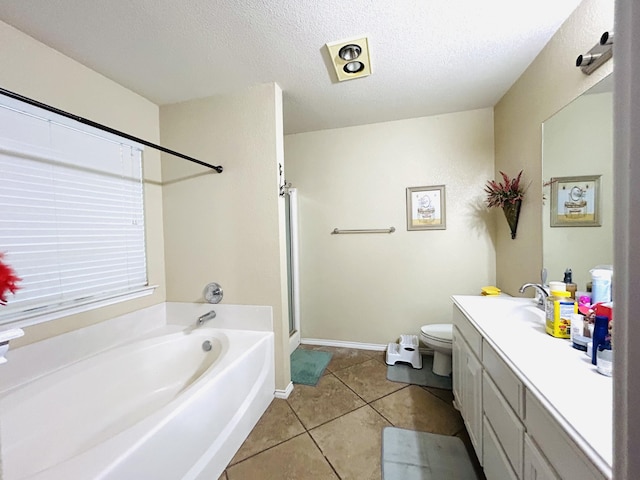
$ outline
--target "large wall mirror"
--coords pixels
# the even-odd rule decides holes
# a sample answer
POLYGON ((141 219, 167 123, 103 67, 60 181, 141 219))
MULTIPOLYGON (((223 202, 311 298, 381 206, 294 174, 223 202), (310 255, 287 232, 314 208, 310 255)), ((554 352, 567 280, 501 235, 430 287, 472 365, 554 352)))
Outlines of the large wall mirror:
POLYGON ((589 270, 598 265, 613 265, 613 114, 613 73, 543 123, 542 169, 544 189, 543 220, 543 263, 548 272, 548 280, 562 281, 565 270, 569 267, 573 273, 573 281, 581 292, 586 290, 586 283, 592 280, 589 270))

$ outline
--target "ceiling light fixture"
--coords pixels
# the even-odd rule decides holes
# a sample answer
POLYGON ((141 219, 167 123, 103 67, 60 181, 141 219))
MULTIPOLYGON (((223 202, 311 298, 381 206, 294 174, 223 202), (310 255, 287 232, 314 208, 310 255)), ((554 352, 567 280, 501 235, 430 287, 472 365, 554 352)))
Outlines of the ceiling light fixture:
POLYGON ((361 46, 353 44, 349 44, 344 46, 339 50, 338 54, 340 58, 348 62, 357 59, 360 55, 362 51, 361 46))
POLYGON ((362 62, 356 61, 352 61, 343 66, 343 71, 344 71, 349 74, 354 74, 362 71, 365 67, 365 66, 362 62))
POLYGON ((367 37, 353 39, 330 43, 326 44, 327 49, 337 77, 337 81, 343 81, 370 75, 371 71, 368 43, 367 37))

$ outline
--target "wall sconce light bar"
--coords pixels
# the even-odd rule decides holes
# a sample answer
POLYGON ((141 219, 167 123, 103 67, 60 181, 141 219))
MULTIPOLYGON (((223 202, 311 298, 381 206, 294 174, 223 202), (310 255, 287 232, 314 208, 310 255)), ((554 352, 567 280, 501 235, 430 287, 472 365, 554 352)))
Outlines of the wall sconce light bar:
POLYGON ((613 32, 604 32, 601 37, 598 44, 594 45, 587 53, 579 55, 576 60, 576 66, 581 68, 582 72, 589 75, 606 62, 612 58, 613 38, 613 32))

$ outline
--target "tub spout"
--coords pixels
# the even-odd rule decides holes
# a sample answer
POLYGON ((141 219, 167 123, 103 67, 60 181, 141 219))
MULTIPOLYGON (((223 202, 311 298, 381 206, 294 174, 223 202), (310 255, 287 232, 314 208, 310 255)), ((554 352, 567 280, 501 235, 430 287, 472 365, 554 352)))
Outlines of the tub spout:
POLYGON ((197 319, 197 326, 203 325, 206 321, 213 319, 216 315, 216 311, 212 310, 207 313, 201 316, 197 319))

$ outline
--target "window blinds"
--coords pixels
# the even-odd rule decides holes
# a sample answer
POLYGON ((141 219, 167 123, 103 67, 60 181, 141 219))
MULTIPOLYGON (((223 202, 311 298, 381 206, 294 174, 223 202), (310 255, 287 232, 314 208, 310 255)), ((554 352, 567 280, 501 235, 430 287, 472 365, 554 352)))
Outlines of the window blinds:
POLYGON ((144 228, 142 168, 142 147, 84 125, 74 125, 70 120, 11 99, 0 98, 0 251, 5 254, 4 259, 22 280, 15 295, 9 296, 7 305, 0 308, 0 322, 16 320, 34 313, 46 312, 127 293, 147 285, 144 228))

